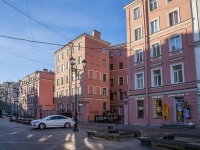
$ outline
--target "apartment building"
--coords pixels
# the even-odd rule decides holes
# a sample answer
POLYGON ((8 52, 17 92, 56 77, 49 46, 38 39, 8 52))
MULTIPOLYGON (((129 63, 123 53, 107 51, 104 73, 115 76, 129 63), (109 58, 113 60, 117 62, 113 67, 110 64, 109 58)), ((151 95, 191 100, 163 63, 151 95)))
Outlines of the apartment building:
POLYGON ((54 72, 45 68, 41 71, 36 71, 25 77, 21 80, 20 81, 19 90, 18 88, 19 95, 18 100, 19 98, 19 104, 21 108, 21 110, 19 113, 19 115, 37 118, 42 118, 48 115, 55 113, 54 110, 53 98, 54 96, 53 87, 54 89, 54 76, 55 78, 54 72))
POLYGON ((199 70, 200 66, 199 59, 199 44, 194 45, 194 42, 199 43, 199 11, 199 0, 180 0, 134 0, 125 6, 127 25, 127 52, 129 69, 128 72, 128 79, 129 83, 128 88, 128 97, 125 101, 125 115, 129 116, 125 120, 125 124, 163 124, 167 123, 188 124, 193 124, 198 125, 200 120, 200 103, 199 92, 197 86, 197 81, 199 85, 199 70))
POLYGON ((100 36, 102 34, 94 29, 91 35, 85 33, 79 36, 57 51, 55 53, 56 60, 55 65, 55 81, 54 102, 57 114, 68 114, 74 116, 76 111, 80 119, 86 121, 94 121, 94 115, 102 115, 104 111, 110 110, 109 93, 110 90, 109 85, 110 74, 109 69, 109 52, 108 50, 110 43, 102 40, 100 36), (75 70, 71 68, 70 58, 75 58, 75 65, 74 63, 75 70), (82 61, 86 59, 87 63, 86 68, 83 68, 82 61), (77 107, 75 105, 77 99, 77 107))
POLYGON ((124 116, 124 100, 127 96, 128 90, 128 65, 127 52, 126 43, 121 43, 123 44, 119 44, 110 46, 109 52, 110 62, 110 108, 111 106, 110 110, 115 114, 119 114, 120 116, 124 116))

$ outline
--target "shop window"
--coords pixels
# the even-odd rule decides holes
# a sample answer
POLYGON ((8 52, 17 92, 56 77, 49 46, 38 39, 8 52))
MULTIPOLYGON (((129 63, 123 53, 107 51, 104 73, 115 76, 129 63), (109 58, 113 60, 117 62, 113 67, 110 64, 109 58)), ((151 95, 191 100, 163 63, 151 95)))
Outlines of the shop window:
POLYGON ((142 100, 138 100, 137 103, 137 118, 144 118, 144 101, 142 100))
POLYGON ((154 99, 154 118, 162 118, 163 117, 162 112, 162 99, 154 99))

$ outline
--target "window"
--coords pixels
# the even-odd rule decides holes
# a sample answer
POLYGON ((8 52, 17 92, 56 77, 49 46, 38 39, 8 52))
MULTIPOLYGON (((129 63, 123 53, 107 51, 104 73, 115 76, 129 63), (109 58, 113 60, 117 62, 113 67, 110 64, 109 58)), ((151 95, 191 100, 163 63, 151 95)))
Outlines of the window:
POLYGON ((153 70, 152 71, 152 86, 155 87, 163 85, 162 84, 162 78, 161 73, 161 69, 155 69, 153 70))
POLYGON ((112 59, 114 55, 113 52, 109 52, 110 59, 111 57, 112 59))
POLYGON ((153 34, 159 31, 159 27, 158 20, 155 20, 151 22, 151 34, 153 34))
POLYGON ((78 64, 81 64, 82 62, 82 57, 80 55, 78 58, 78 64))
POLYGON ((71 81, 75 81, 75 72, 74 74, 73 72, 71 81))
POLYGON ((82 48, 82 43, 80 41, 78 44, 78 50, 81 50, 82 48))
POLYGON ((57 93, 57 97, 58 99, 60 95, 58 91, 57 93))
POLYGON ((119 56, 122 56, 123 54, 123 50, 119 50, 118 53, 119 56))
POLYGON ((80 70, 78 73, 78 80, 81 80, 82 76, 82 72, 80 70))
POLYGON ((60 66, 58 66, 57 69, 57 73, 60 73, 60 66))
POLYGON ((169 39, 170 45, 170 51, 175 51, 183 49, 182 48, 182 44, 180 35, 172 37, 169 39))
POLYGON ((64 57, 64 52, 62 52, 62 59, 64 59, 65 55, 64 57))
POLYGON ((112 91, 110 94, 110 100, 113 101, 114 99, 114 93, 112 91))
POLYGON ((123 81, 124 80, 123 77, 119 77, 119 85, 123 85, 124 84, 123 81))
POLYGON ((153 57, 157 57, 161 55, 160 44, 158 43, 151 45, 151 56, 153 57))
POLYGON ((158 8, 158 5, 157 0, 150 0, 150 11, 152 11, 158 8))
POLYGON ((63 73, 64 69, 64 64, 62 64, 62 70, 61 70, 63 73))
POLYGON ((106 47, 104 45, 102 48, 102 53, 106 54, 106 47))
POLYGON ((162 99, 154 99, 154 118, 162 118, 163 114, 162 116, 162 99))
POLYGON ((57 86, 61 85, 60 84, 60 79, 57 79, 57 86))
POLYGON ((144 100, 138 100, 137 103, 137 118, 144 118, 144 100))
POLYGON ((107 96, 107 88, 103 88, 102 93, 102 95, 107 96))
POLYGON ((64 83, 64 77, 61 77, 61 85, 65 84, 64 83))
POLYGON ((72 95, 75 95, 75 88, 72 88, 72 95))
POLYGON ((66 69, 69 69, 69 62, 66 62, 66 69))
POLYGON ((135 9, 134 10, 134 19, 136 19, 140 17, 140 8, 139 7, 135 9))
POLYGON ((103 59, 103 66, 106 67, 107 66, 106 61, 107 60, 103 59))
POLYGON ((81 95, 81 87, 78 87, 77 90, 77 94, 80 95, 81 95))
POLYGON ((64 95, 64 91, 62 89, 61 93, 61 97, 65 96, 64 95))
POLYGON ((124 93, 125 92, 121 91, 119 93, 119 100, 123 100, 124 98, 124 93))
POLYGON ((113 70, 113 64, 110 64, 110 71, 113 70))
POLYGON ((70 49, 68 49, 67 52, 67 56, 71 55, 70 54, 70 49))
POLYGON ((66 92, 66 96, 69 96, 69 90, 67 88, 66 92))
POLYGON ((103 104, 103 110, 107 110, 107 103, 105 101, 103 104))
POLYGON ((136 82, 135 80, 136 86, 135 84, 136 88, 137 89, 143 89, 144 87, 144 73, 139 73, 137 74, 136 75, 136 82))
POLYGON ((136 51, 136 56, 135 54, 136 58, 136 61, 134 62, 138 62, 143 61, 143 53, 142 49, 140 49, 136 51))
POLYGON ((172 80, 172 84, 180 83, 184 82, 183 69, 183 64, 179 64, 171 66, 172 72, 172 77, 171 75, 172 80))
POLYGON ((107 74, 104 73, 103 76, 103 81, 107 81, 107 74))
POLYGON ((72 53, 75 53, 75 48, 76 47, 72 46, 72 53))
POLYGON ((169 14, 169 25, 172 26, 178 24, 179 20, 178 13, 177 9, 176 11, 174 11, 170 13, 169 14))
POLYGON ((135 41, 141 39, 142 37, 141 31, 141 27, 136 29, 135 30, 135 41))
POLYGON ((167 0, 168 3, 172 1, 173 0, 167 0))
POLYGON ((66 78, 66 83, 69 83, 69 75, 67 75, 66 78))
POLYGON ((119 69, 123 69, 123 62, 119 62, 119 69))
POLYGON ((60 59, 60 55, 57 56, 57 60, 59 63, 60 59))
POLYGON ((114 86, 114 78, 110 78, 110 86, 114 86))

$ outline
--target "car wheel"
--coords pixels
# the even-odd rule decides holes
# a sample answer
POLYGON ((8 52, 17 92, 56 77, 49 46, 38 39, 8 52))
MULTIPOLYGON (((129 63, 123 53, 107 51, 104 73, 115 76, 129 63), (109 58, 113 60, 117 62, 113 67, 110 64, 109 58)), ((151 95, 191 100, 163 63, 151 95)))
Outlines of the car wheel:
POLYGON ((68 122, 64 124, 65 129, 66 128, 70 128, 71 127, 70 122, 69 124, 68 122))
POLYGON ((39 129, 44 129, 45 128, 45 124, 44 123, 40 123, 42 124, 39 124, 39 129))

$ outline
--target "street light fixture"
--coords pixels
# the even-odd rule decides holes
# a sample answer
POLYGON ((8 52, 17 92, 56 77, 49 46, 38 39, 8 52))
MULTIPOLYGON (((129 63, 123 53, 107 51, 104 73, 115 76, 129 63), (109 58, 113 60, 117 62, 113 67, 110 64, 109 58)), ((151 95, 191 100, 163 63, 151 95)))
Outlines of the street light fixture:
MULTIPOLYGON (((72 56, 70 59, 71 69, 73 73, 74 71, 75 75, 75 120, 74 118, 75 124, 73 130, 74 131, 79 131, 78 126, 77 111, 77 79, 78 73, 82 70, 78 69, 77 70, 77 66, 74 58, 72 56)), ((87 61, 85 60, 82 61, 83 69, 85 70, 87 63, 87 61)))

